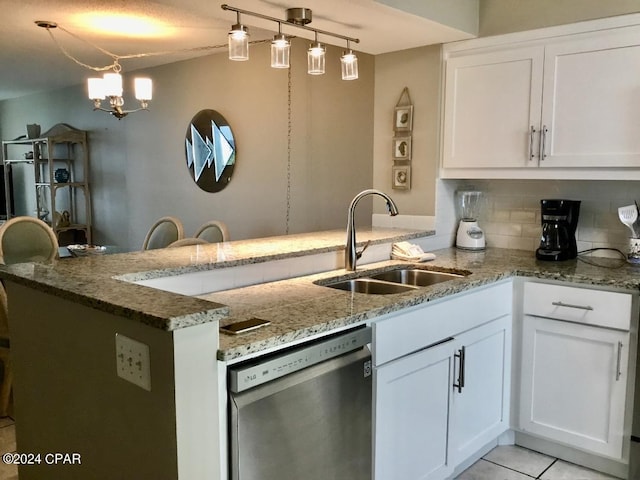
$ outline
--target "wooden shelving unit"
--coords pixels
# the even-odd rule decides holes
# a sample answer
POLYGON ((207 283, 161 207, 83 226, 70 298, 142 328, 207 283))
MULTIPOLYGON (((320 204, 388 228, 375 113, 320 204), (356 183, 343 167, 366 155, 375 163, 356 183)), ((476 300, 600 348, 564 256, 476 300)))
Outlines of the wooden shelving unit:
POLYGON ((22 138, 3 142, 4 188, 4 201, 8 219, 17 214, 14 208, 14 189, 20 188, 12 175, 17 165, 24 164, 33 165, 33 180, 27 181, 32 186, 25 186, 25 195, 30 195, 29 188, 35 196, 35 211, 18 213, 38 217, 51 225, 55 232, 61 245, 72 243, 92 243, 91 234, 91 198, 88 180, 89 166, 87 132, 64 124, 57 124, 37 139, 22 138), (63 182, 61 176, 62 170, 68 171, 68 180, 63 182), (68 212, 68 225, 65 220, 64 212, 68 212))

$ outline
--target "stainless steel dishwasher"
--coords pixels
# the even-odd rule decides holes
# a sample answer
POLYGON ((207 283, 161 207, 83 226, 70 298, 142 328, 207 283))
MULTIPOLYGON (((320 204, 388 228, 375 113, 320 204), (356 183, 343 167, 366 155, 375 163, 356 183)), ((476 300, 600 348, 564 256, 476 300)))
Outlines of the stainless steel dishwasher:
POLYGON ((371 420, 372 416, 372 394, 371 355, 367 345, 371 340, 371 329, 367 327, 352 330, 248 363, 229 368, 230 475, 233 480, 371 480, 372 448, 371 420))

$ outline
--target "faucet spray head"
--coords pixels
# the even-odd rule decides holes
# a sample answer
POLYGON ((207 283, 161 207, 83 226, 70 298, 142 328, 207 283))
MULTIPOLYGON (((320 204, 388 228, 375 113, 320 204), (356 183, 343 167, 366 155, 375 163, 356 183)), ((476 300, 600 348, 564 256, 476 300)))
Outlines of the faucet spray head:
POLYGON ((399 211, 398 211, 397 207, 393 201, 387 201, 387 208, 390 215, 390 216, 394 216, 398 215, 399 211))

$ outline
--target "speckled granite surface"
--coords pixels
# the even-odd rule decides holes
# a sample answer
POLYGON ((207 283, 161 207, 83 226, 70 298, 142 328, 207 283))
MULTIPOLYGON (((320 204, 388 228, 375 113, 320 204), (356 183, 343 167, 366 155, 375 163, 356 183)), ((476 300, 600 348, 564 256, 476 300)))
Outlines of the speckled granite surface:
MULTIPOLYGON (((533 252, 497 249, 477 253, 460 251, 453 248, 436 251, 437 259, 421 264, 421 268, 469 273, 461 278, 403 293, 388 295, 369 295, 342 291, 315 284, 398 267, 407 262, 387 261, 359 267, 355 274, 339 270, 192 297, 166 292, 119 280, 124 277, 140 280, 334 251, 344 248, 344 231, 333 231, 209 245, 200 248, 192 247, 58 260, 50 264, 25 264, 0 267, 0 277, 89 306, 169 331, 216 320, 224 325, 255 316, 272 321, 270 326, 236 336, 221 333, 218 359, 231 361, 339 328, 344 328, 374 317, 514 276, 536 277, 590 285, 635 290, 640 288, 640 267, 609 259, 592 259, 598 266, 578 260, 563 262, 541 262, 536 260, 533 252)), ((398 230, 358 231, 360 244, 368 239, 378 243, 416 238, 432 233, 398 230)))
MULTIPOLYGON (((521 276, 632 290, 638 290, 640 286, 640 267, 630 265, 623 261, 598 258, 584 260, 599 264, 593 265, 580 260, 561 262, 542 262, 536 260, 533 252, 501 249, 490 249, 480 253, 465 252, 453 248, 435 251, 437 258, 433 261, 421 264, 419 268, 468 273, 465 277, 403 293, 388 295, 369 295, 338 290, 314 284, 355 276, 342 270, 205 295, 201 297, 230 306, 230 316, 222 321, 222 325, 242 320, 254 316, 271 321, 271 325, 239 335, 221 334, 218 359, 229 361, 334 329, 356 324, 377 316, 447 296, 513 276, 521 276)), ((359 267, 358 276, 403 265, 407 262, 388 261, 359 267)))
MULTIPOLYGON (((20 264, 0 267, 0 277, 60 297, 169 331, 224 318, 229 310, 225 305, 193 297, 188 297, 130 283, 131 281, 162 277, 219 268, 223 268, 319 253, 337 251, 343 248, 346 236, 344 231, 320 232, 214 244, 196 247, 186 247, 119 254, 60 259, 48 264, 20 264), (122 281, 117 277, 126 277, 129 282, 122 281)), ((434 232, 393 229, 371 229, 361 228, 358 232, 359 245, 368 240, 373 244, 410 239, 431 234, 434 232)))

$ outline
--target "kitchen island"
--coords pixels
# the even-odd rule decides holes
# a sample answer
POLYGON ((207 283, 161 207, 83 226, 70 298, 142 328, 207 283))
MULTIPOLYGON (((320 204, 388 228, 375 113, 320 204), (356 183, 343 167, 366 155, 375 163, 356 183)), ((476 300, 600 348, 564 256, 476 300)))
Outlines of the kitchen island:
POLYGON ((375 230, 359 232, 358 241, 373 240, 356 273, 340 269, 344 232, 331 232, 95 257, 59 260, 49 265, 26 264, 3 267, 0 273, 7 285, 16 376, 15 403, 18 448, 22 451, 57 451, 82 454, 83 465, 26 465, 20 468, 20 478, 111 478, 116 471, 132 478, 226 478, 225 366, 367 322, 372 319, 513 277, 531 277, 608 288, 637 291, 640 286, 639 268, 615 260, 593 259, 594 265, 578 260, 554 263, 536 261, 533 252, 493 249, 475 253, 449 249, 436 251, 436 259, 420 267, 460 273, 464 276, 440 284, 391 295, 367 295, 331 289, 322 284, 367 272, 385 270, 407 262, 388 260, 391 241, 423 239, 429 232, 375 230), (151 386, 147 391, 116 376, 115 334, 131 337, 149 346, 151 386), (170 290, 200 275, 248 271, 252 278, 243 285, 237 279, 219 289, 200 285, 190 297, 170 290), (241 335, 218 334, 218 326, 256 316, 270 321, 272 325, 241 335), (149 287, 157 279, 162 289, 149 287))

